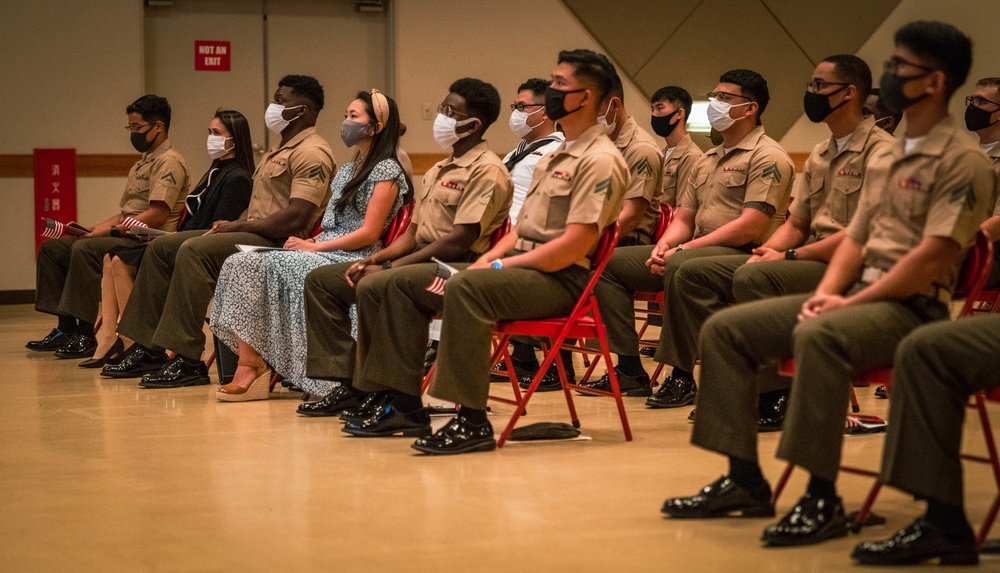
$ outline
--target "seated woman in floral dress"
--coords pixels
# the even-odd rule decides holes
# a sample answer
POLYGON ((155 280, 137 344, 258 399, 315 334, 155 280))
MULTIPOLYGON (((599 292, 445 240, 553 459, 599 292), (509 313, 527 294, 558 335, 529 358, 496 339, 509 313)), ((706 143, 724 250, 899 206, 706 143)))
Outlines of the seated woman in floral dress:
POLYGON ((319 266, 362 259, 384 248, 383 237, 395 214, 409 197, 411 187, 397 159, 400 122, 395 102, 374 89, 370 94, 362 91, 347 108, 341 134, 345 145, 358 148, 354 159, 339 169, 331 184, 332 196, 322 221, 322 232, 314 239, 289 238, 282 250, 235 254, 226 260, 217 284, 210 321, 211 329, 220 340, 238 352, 239 360, 233 381, 217 390, 217 397, 221 402, 268 399, 271 366, 289 383, 312 395, 324 396, 334 389, 336 382, 309 379, 306 375, 306 331, 303 293, 305 277, 319 266))

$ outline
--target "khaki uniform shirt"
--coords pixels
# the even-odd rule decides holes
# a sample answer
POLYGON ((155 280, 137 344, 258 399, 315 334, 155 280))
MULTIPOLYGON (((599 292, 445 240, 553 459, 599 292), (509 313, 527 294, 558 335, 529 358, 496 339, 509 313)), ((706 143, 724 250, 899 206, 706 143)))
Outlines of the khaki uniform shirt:
POLYGON ((896 141, 886 131, 876 126, 873 118, 869 117, 861 122, 838 153, 836 140, 832 136, 828 141, 817 144, 806 161, 803 171, 804 183, 795 201, 789 206, 790 214, 810 222, 810 239, 820 240, 847 227, 857 207, 861 187, 869 161, 891 147, 896 141))
POLYGON ((643 198, 648 202, 645 214, 631 235, 642 243, 650 245, 660 214, 660 202, 663 194, 662 181, 663 152, 659 149, 655 139, 638 125, 633 117, 629 117, 622 127, 614 143, 623 156, 629 169, 630 179, 623 199, 643 198))
POLYGON ((513 195, 513 187, 510 176, 505 166, 483 141, 458 158, 451 156, 435 164, 422 178, 422 192, 418 195, 412 222, 416 227, 416 242, 421 245, 429 244, 449 234, 455 225, 466 224, 480 224, 480 235, 469 250, 479 255, 489 250, 490 236, 508 217, 513 195))
MULTIPOLYGON (((336 166, 332 150, 326 141, 312 128, 307 128, 295 136, 284 145, 269 150, 262 158, 253 175, 253 188, 247 212, 247 220, 263 219, 288 207, 290 199, 303 199, 316 205, 314 223, 321 217, 331 196, 330 186, 336 166)), ((301 238, 310 237, 314 228, 314 224, 295 235, 301 238)))
MULTIPOLYGON (((542 158, 538 163, 517 226, 519 240, 514 247, 524 251, 524 243, 545 243, 562 235, 568 224, 596 224, 601 232, 615 222, 622 208, 629 176, 626 162, 613 143, 603 133, 603 126, 596 125, 587 130, 567 147, 566 143, 542 158)), ((589 269, 589 257, 575 263, 589 269)))
MULTIPOLYGON (((997 177, 997 196, 995 205, 991 216, 1000 216, 1000 143, 996 143, 991 149, 987 155, 992 160, 994 171, 997 177)), ((1000 253, 994 253, 999 257, 1000 253)))
MULTIPOLYGON (((921 242, 924 237, 947 237, 958 243, 963 252, 972 245, 980 225, 994 205, 995 175, 985 154, 949 116, 938 123, 916 147, 906 154, 903 141, 897 142, 886 152, 873 159, 868 168, 857 213, 846 230, 849 236, 863 246, 864 266, 887 270, 921 242)), ((934 284, 939 288, 951 293, 955 286, 962 259, 957 257, 952 265, 934 284)))
POLYGON ((688 181, 693 171, 700 160, 705 154, 693 141, 689 133, 674 147, 668 158, 664 150, 664 161, 662 177, 662 192, 661 203, 665 203, 673 207, 677 206, 679 183, 688 181))
POLYGON ((783 223, 794 175, 793 162, 783 148, 775 141, 766 135, 762 126, 758 126, 725 155, 722 145, 709 150, 698 165, 678 199, 678 204, 696 210, 695 225, 695 238, 703 236, 738 218, 748 203, 765 204, 775 209, 770 222, 760 236, 754 241, 755 245, 761 244, 783 223))
POLYGON ((147 153, 130 169, 125 190, 120 201, 120 212, 123 217, 136 215, 147 210, 151 201, 162 201, 171 208, 167 221, 159 228, 166 231, 175 231, 181 214, 185 208, 184 202, 189 192, 189 178, 186 164, 181 154, 172 148, 169 140, 164 140, 154 151, 147 153))

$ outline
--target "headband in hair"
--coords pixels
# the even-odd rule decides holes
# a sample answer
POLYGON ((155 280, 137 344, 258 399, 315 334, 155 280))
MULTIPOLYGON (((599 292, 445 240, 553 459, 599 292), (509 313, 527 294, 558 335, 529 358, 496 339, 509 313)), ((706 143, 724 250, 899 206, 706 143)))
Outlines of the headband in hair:
MULTIPOLYGON (((372 105, 376 116, 377 122, 381 124, 383 128, 386 124, 389 116, 389 107, 387 98, 376 89, 371 89, 372 105)), ((377 128, 376 133, 380 132, 382 128, 377 128)))

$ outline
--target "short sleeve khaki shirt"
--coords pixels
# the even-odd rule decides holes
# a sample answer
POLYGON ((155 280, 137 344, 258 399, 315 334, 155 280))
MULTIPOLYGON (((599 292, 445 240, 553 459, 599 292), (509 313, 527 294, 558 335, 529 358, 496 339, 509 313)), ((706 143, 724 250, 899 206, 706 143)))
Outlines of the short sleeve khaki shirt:
POLYGON ((695 238, 703 236, 738 218, 745 207, 767 205, 774 210, 771 220, 759 237, 753 242, 759 246, 783 223, 794 175, 794 165, 786 151, 775 141, 766 135, 763 127, 758 126, 726 153, 721 145, 709 150, 698 165, 678 200, 679 205, 696 210, 695 225, 695 238))
POLYGON ((418 244, 429 244, 447 235, 456 224, 479 224, 481 233, 470 249, 479 255, 489 249, 490 236, 508 217, 513 195, 513 187, 509 173, 497 155, 490 151, 484 140, 458 158, 452 156, 435 164, 423 177, 422 190, 418 196, 412 223, 416 225, 416 240, 418 244))
POLYGON ((630 179, 623 199, 641 198, 647 200, 647 208, 641 220, 631 235, 643 243, 652 243, 652 236, 660 216, 660 202, 663 194, 662 179, 663 152, 659 149, 655 139, 638 125, 633 117, 629 117, 622 127, 614 143, 623 156, 629 169, 630 179))
POLYGON ((804 183, 798 195, 789 208, 791 214, 810 222, 811 239, 820 240, 847 227, 857 208, 860 191, 868 163, 872 158, 889 149, 896 141, 887 132, 875 125, 873 117, 862 121, 839 152, 834 137, 817 145, 806 161, 803 171, 804 183))
POLYGON ((688 133, 673 149, 669 156, 664 152, 665 157, 662 175, 662 191, 661 203, 666 203, 673 207, 677 206, 679 183, 687 182, 701 158, 706 154, 693 142, 691 137, 688 133))
MULTIPOLYGON (((536 166, 532 181, 517 226, 518 238, 536 243, 545 243, 562 235, 569 224, 596 224, 601 231, 616 221, 622 207, 628 181, 628 166, 618 149, 603 133, 603 126, 596 125, 587 130, 568 146, 564 144, 541 159, 536 166)), ((576 263, 589 268, 589 259, 582 259, 576 263)))
POLYGON ((994 171, 997 177, 997 185, 996 200, 992 216, 1000 216, 1000 143, 993 146, 987 154, 991 160, 993 165, 994 171))
POLYGON ((262 158, 253 175, 253 188, 247 214, 249 220, 263 219, 288 207, 291 198, 303 199, 317 206, 310 227, 302 230, 295 235, 308 238, 313 230, 313 226, 323 214, 332 192, 330 187, 336 166, 332 150, 327 142, 312 128, 306 128, 283 145, 269 150, 262 158))
MULTIPOLYGON (((887 271, 926 237, 947 237, 958 243, 964 252, 973 242, 980 225, 994 206, 995 174, 985 154, 949 116, 938 123, 916 147, 906 154, 903 141, 896 143, 869 164, 857 212, 847 229, 849 236, 863 246, 864 265, 887 271)), ((935 284, 949 292, 954 290, 961 261, 959 257, 935 284)))
POLYGON ((123 217, 136 215, 147 210, 151 201, 159 201, 167 204, 171 211, 166 222, 160 228, 166 231, 175 231, 181 214, 185 208, 184 202, 189 192, 189 176, 185 161, 179 152, 172 148, 169 140, 165 140, 155 150, 144 155, 130 170, 125 190, 120 201, 120 212, 123 217))

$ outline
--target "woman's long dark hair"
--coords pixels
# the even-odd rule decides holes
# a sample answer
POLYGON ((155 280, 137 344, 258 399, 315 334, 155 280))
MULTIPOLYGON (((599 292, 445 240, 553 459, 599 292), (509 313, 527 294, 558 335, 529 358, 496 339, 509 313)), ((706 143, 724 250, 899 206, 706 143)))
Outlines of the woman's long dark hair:
POLYGON ((214 117, 220 121, 233 138, 235 159, 249 173, 254 173, 254 163, 251 138, 248 122, 244 115, 237 111, 220 109, 216 111, 214 117))
MULTIPOLYGON (((357 209, 357 194, 377 164, 382 161, 388 159, 398 162, 397 151, 400 134, 400 123, 398 111, 395 101, 386 95, 389 109, 389 115, 382 130, 374 135, 368 153, 351 179, 345 186, 341 196, 335 204, 335 209, 340 213, 349 205, 353 208, 357 209)), ((377 125, 377 120, 373 107, 371 94, 367 92, 358 92, 356 99, 361 100, 365 107, 365 111, 370 119, 369 124, 374 131, 377 125)), ((407 177, 407 182, 410 187, 408 193, 412 192, 412 185, 407 177)))

